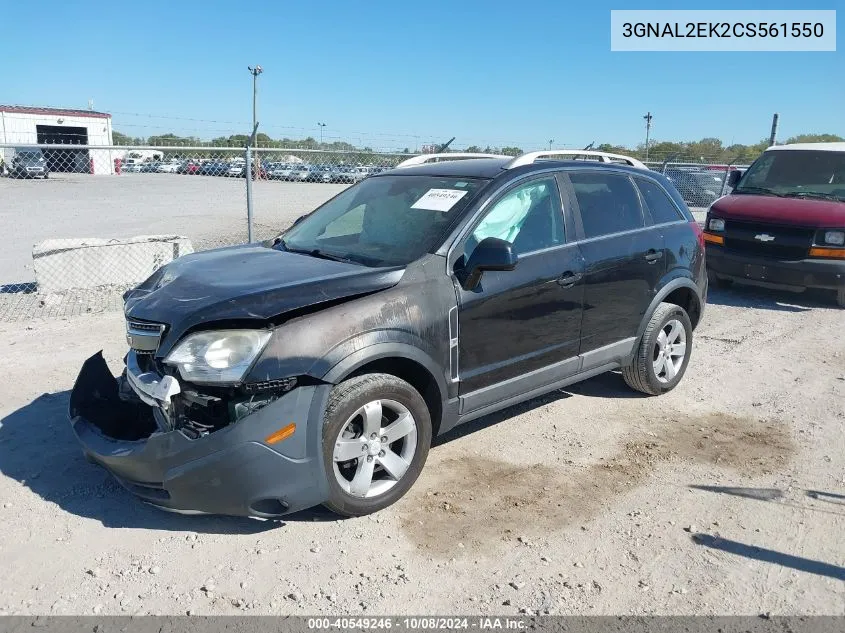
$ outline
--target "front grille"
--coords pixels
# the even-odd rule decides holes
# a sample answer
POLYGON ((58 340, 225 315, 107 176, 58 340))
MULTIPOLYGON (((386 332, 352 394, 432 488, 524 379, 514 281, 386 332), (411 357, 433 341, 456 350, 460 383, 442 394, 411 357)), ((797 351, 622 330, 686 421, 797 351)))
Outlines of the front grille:
POLYGON ((133 319, 126 319, 127 341, 130 348, 138 354, 145 355, 154 354, 157 350, 163 333, 165 329, 165 325, 156 323, 140 321, 133 319))
POLYGON ((796 260, 806 258, 813 242, 815 230, 796 226, 750 221, 727 220, 725 230, 725 249, 736 252, 744 253, 760 257, 785 260, 796 260))
POLYGON ((725 243, 725 248, 732 251, 745 253, 761 257, 769 257, 774 259, 795 260, 802 259, 807 257, 809 247, 805 247, 775 244, 770 242, 764 243, 757 241, 740 240, 731 238, 726 238, 725 243))

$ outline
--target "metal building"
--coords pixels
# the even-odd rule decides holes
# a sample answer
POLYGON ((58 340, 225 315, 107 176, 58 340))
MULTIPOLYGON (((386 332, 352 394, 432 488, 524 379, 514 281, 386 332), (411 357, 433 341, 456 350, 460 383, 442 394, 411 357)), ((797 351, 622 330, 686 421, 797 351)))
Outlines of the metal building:
MULTIPOLYGON (((11 148, 21 145, 41 144, 82 145, 113 145, 111 114, 89 110, 81 110, 44 107, 0 105, 0 145, 2 153, 8 156, 11 148)), ((88 149, 75 149, 70 147, 43 149, 50 172, 68 172, 110 174, 115 170, 112 161, 91 161, 88 149)))

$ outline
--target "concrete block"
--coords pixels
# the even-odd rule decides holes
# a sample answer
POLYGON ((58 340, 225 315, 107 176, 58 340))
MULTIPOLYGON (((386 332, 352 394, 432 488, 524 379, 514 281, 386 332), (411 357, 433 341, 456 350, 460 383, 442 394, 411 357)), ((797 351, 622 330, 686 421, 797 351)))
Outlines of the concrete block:
POLYGON ((41 242, 33 247, 32 254, 38 293, 59 292, 71 289, 90 288, 105 286, 131 286, 140 283, 163 265, 182 255, 194 252, 190 240, 185 237, 169 235, 156 235, 116 239, 85 238, 81 239, 52 239, 41 242))

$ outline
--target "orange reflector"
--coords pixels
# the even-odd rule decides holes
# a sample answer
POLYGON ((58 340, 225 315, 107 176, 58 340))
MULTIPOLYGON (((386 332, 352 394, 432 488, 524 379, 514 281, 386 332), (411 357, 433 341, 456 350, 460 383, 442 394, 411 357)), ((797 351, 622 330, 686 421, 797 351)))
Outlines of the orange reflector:
POLYGON ((834 258, 845 259, 845 248, 812 247, 809 252, 810 257, 834 258))
POLYGON ((295 433, 296 427, 296 423, 291 423, 266 437, 265 442, 269 444, 274 444, 283 441, 291 436, 295 433))
POLYGON ((703 236, 705 241, 711 243, 723 245, 724 243, 724 237, 719 235, 715 235, 711 233, 704 232, 703 236))

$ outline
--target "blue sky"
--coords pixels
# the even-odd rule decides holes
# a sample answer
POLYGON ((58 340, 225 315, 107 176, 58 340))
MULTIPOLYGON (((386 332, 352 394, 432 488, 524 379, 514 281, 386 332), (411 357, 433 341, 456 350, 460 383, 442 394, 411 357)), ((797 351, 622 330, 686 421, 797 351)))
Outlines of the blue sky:
MULTIPOLYGON (((693 140, 712 135, 726 142, 752 143, 768 136, 772 112, 781 113, 781 138, 804 132, 845 134, 845 43, 834 53, 610 53, 610 8, 643 9, 801 9, 800 2, 707 2, 686 5, 658 0, 647 2, 593 2, 473 0, 217 2, 74 2, 41 0, 37 3, 11 2, 4 7, 3 63, 0 103, 82 107, 93 97, 96 109, 113 113, 114 129, 140 137, 169 131, 203 138, 248 132, 251 118, 251 79, 246 66, 260 63, 265 71, 259 80, 259 117, 264 131, 274 137, 319 137, 318 120, 327 123, 324 136, 393 149, 456 136, 455 147, 483 144, 540 147, 553 138, 556 146, 583 146, 592 141, 633 145, 643 141, 645 111, 654 113, 652 139, 693 140)), ((845 4, 821 0, 812 9, 838 9, 838 32, 842 32, 845 4)))

